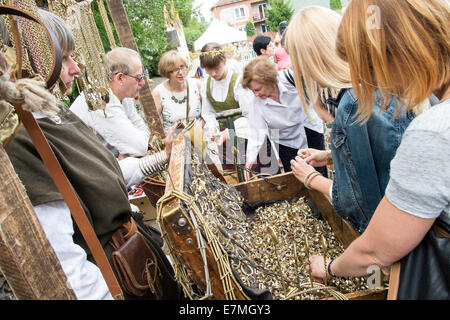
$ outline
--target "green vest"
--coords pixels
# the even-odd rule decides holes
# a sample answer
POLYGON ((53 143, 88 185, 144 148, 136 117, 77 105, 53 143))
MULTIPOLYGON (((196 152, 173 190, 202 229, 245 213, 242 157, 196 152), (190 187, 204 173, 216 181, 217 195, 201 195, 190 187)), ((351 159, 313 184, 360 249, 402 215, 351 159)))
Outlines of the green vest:
MULTIPOLYGON (((234 97, 234 88, 238 77, 238 73, 233 73, 230 82, 226 99, 222 102, 217 101, 212 97, 211 90, 211 77, 208 77, 207 82, 206 91, 207 97, 215 111, 218 113, 227 110, 240 108, 238 103, 234 97)), ((226 126, 226 119, 222 119, 218 121, 221 127, 226 126)), ((242 116, 236 116, 232 118, 234 120, 242 116)))

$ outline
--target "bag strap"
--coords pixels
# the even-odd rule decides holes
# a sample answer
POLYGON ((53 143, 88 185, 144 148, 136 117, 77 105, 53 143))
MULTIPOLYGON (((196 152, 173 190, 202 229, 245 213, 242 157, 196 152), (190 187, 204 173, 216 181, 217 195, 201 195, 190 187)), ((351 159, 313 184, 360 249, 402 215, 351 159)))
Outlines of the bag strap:
POLYGON ((23 110, 22 106, 23 102, 13 104, 24 126, 56 185, 70 210, 72 215, 86 242, 103 276, 114 299, 119 300, 124 300, 122 291, 120 287, 98 238, 83 209, 68 179, 36 120, 30 112, 23 110))
POLYGON ((295 87, 296 87, 296 86, 292 73, 291 74, 290 69, 284 69, 283 72, 285 76, 285 77, 288 81, 289 83, 295 87))

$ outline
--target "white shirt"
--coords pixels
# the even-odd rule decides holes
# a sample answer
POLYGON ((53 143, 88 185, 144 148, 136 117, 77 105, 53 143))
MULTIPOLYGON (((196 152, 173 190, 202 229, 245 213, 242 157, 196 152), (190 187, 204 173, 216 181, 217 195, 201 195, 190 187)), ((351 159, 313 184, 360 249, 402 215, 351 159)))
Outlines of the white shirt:
MULTIPOLYGON (((86 251, 73 241, 74 229, 70 211, 64 200, 60 200, 34 206, 34 210, 46 236, 55 253, 68 280, 68 283, 79 300, 90 300, 113 299, 99 268, 94 264, 87 260, 86 251)), ((118 161, 126 183, 128 187, 142 181, 145 177, 140 170, 138 158, 129 157, 122 160, 118 161)), ((39 119, 45 116, 34 113, 35 118, 39 119)))
POLYGON ((309 120, 304 111, 296 88, 289 83, 281 70, 278 74, 278 88, 280 92, 280 104, 270 98, 263 99, 256 97, 254 99, 254 105, 249 115, 249 121, 253 128, 248 144, 247 153, 247 162, 251 164, 255 163, 257 158, 258 153, 264 141, 266 134, 274 142, 289 147, 298 149, 307 147, 307 141, 304 126, 316 131, 323 133, 323 122, 317 115, 311 106, 308 110, 312 118, 315 120, 313 125, 309 120))
MULTIPOLYGON (((247 118, 250 110, 252 108, 254 96, 251 91, 243 88, 241 84, 241 76, 238 76, 233 90, 234 98, 238 103, 242 112, 243 118, 238 119, 235 121, 236 135, 245 138, 243 131, 248 130, 247 118)), ((220 128, 216 117, 217 113, 216 113, 207 96, 207 81, 208 77, 203 82, 201 90, 202 100, 202 117, 206 123, 204 128, 207 133, 210 128, 220 128)), ((221 102, 225 101, 228 94, 229 86, 233 72, 232 73, 229 69, 227 75, 224 80, 217 81, 211 78, 211 94, 214 100, 221 102)))
POLYGON ((134 103, 134 99, 130 98, 126 98, 121 102, 110 90, 109 101, 104 110, 89 111, 84 95, 82 92, 73 103, 70 108, 85 124, 92 128, 103 144, 117 156, 120 154, 127 154, 135 157, 145 155, 148 149, 148 144, 150 136, 150 131, 146 123, 138 114, 134 103))
MULTIPOLYGON (((187 106, 186 102, 180 103, 175 102, 172 97, 181 101, 187 96, 187 89, 182 92, 173 92, 167 89, 165 85, 166 81, 157 86, 160 96, 164 131, 168 131, 177 121, 186 119, 187 110, 187 106)), ((186 78, 189 86, 189 120, 199 118, 201 114, 202 104, 200 93, 196 79, 190 78, 186 78)))
POLYGON ((243 68, 240 62, 237 60, 233 58, 231 59, 227 59, 226 64, 226 65, 230 71, 240 74, 244 73, 243 72, 243 68))

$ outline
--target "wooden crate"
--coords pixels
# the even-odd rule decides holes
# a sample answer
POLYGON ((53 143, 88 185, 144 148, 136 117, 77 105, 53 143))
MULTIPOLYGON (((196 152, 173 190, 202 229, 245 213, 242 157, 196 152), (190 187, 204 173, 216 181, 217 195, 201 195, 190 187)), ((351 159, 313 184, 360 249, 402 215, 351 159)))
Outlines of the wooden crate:
MULTIPOLYGON (((337 215, 328 199, 322 193, 312 190, 307 190, 302 183, 298 181, 292 173, 286 173, 263 179, 254 180, 233 185, 241 194, 247 202, 282 200, 290 200, 304 196, 309 197, 322 215, 330 225, 337 239, 346 247, 359 236, 358 232, 347 222, 337 215)), ((165 233, 165 241, 185 267, 194 283, 203 290, 206 286, 205 274, 203 270, 203 262, 201 254, 197 246, 197 238, 192 223, 182 226, 177 222, 182 218, 189 220, 188 216, 183 208, 179 199, 175 198, 170 200, 159 203, 158 216, 158 222, 165 233)), ((165 194, 169 195, 173 190, 183 191, 185 175, 185 161, 186 153, 191 146, 188 139, 180 136, 174 143, 170 162, 168 170, 172 179, 167 182, 165 194)), ((210 248, 206 246, 206 253, 213 294, 213 299, 221 300, 226 298, 222 289, 221 278, 222 274, 214 259, 210 248)), ((348 299, 354 300, 371 299, 385 299, 386 289, 377 289, 356 292, 346 295, 348 299)), ((237 299, 248 299, 237 281, 231 281, 231 285, 237 299)))

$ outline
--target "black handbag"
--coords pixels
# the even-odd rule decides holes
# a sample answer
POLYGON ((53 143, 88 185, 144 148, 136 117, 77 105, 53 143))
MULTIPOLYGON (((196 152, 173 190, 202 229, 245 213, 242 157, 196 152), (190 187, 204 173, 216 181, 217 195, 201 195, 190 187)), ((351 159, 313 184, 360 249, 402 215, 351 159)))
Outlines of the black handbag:
POLYGON ((441 215, 419 245, 405 257, 401 260, 400 279, 397 300, 450 300, 450 218, 441 215))

